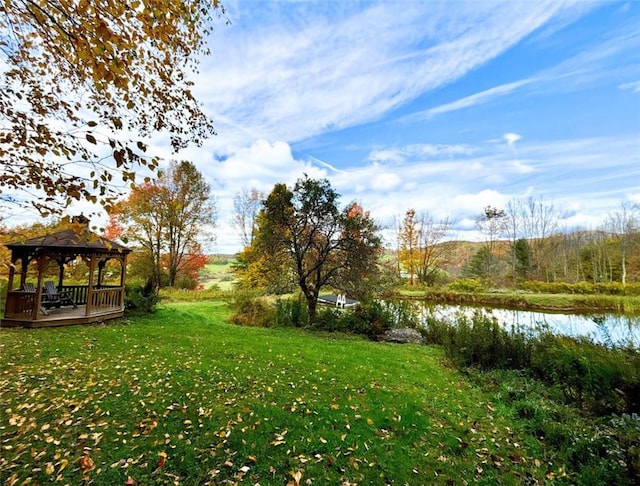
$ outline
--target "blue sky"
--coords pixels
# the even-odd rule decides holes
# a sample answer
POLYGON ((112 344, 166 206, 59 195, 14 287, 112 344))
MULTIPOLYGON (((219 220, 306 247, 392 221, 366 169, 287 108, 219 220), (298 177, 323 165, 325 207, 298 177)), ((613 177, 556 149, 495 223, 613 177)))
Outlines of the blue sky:
POLYGON ((563 213, 562 226, 595 228, 625 200, 640 202, 640 2, 611 2, 509 1, 259 2, 238 0, 226 4, 231 25, 219 27, 209 40, 213 54, 203 61, 195 90, 214 120, 218 134, 201 149, 189 150, 190 157, 211 181, 219 204, 218 251, 237 250, 237 237, 228 227, 234 193, 244 186, 269 191, 276 182, 292 183, 303 174, 328 178, 346 203, 357 199, 381 224, 389 226, 408 209, 457 220, 454 238, 476 239, 473 220, 487 204, 503 207, 513 198, 541 198, 563 213))
MULTIPOLYGON (((640 2, 553 1, 333 1, 265 1, 234 0, 224 2, 230 24, 221 21, 208 41, 213 54, 203 60, 193 88, 213 120, 218 134, 199 148, 188 148, 178 156, 193 161, 210 182, 218 204, 217 252, 239 251, 239 238, 230 226, 234 194, 244 187, 270 191, 277 181, 292 184, 303 175, 328 178, 345 204, 356 199, 382 225, 389 227, 409 209, 457 221, 453 238, 478 240, 473 221, 486 205, 503 207, 514 198, 541 198, 563 213, 562 227, 595 228, 624 201, 640 202, 640 2)), ((161 136, 152 141, 153 151, 173 157, 166 141, 161 136)))

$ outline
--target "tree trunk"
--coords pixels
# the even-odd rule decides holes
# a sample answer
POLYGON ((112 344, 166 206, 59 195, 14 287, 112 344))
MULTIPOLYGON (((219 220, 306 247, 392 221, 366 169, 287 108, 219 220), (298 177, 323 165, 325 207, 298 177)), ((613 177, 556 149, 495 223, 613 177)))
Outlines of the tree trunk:
POLYGON ((314 293, 305 293, 307 303, 309 323, 314 323, 317 311, 317 295, 314 295, 314 293))

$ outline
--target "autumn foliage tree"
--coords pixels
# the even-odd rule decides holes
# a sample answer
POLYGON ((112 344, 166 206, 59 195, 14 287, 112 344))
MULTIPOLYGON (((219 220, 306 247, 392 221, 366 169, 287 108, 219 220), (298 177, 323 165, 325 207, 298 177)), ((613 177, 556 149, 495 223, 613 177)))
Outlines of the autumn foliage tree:
POLYGON ((382 242, 378 234, 379 227, 371 217, 369 211, 365 211, 360 204, 354 201, 345 208, 341 217, 343 226, 341 237, 343 260, 334 279, 333 286, 353 298, 363 300, 371 298, 377 287, 380 277, 379 258, 382 253, 382 242))
POLYGON ((398 257, 400 265, 409 275, 410 282, 413 286, 416 277, 420 283, 433 284, 439 275, 443 271, 443 267, 449 260, 453 251, 453 246, 451 242, 445 241, 451 230, 453 223, 449 218, 437 220, 427 213, 417 214, 414 209, 408 209, 398 231, 398 242, 399 246, 398 257))
POLYGON ((117 204, 114 208, 108 231, 116 225, 122 226, 122 235, 127 241, 140 244, 141 256, 147 264, 143 266, 156 287, 164 285, 175 286, 179 276, 190 275, 193 279, 194 271, 206 264, 206 258, 203 258, 201 241, 211 236, 207 228, 213 228, 216 216, 215 206, 210 193, 210 187, 202 175, 192 163, 185 161, 177 163, 172 161, 167 171, 152 183, 145 183, 135 187, 127 199, 117 204))
POLYGON ((354 203, 341 210, 338 206, 339 196, 326 179, 316 180, 306 176, 297 181, 291 191, 283 184, 277 184, 266 199, 258 221, 258 233, 254 241, 254 252, 261 258, 282 265, 280 273, 291 272, 306 301, 310 320, 314 320, 320 289, 330 285, 348 292, 349 285, 369 274, 381 247, 381 241, 377 233, 378 228, 369 215, 354 203))
POLYGON ((398 254, 398 258, 400 266, 405 269, 409 276, 410 285, 413 285, 418 272, 418 267, 420 259, 419 250, 420 239, 418 223, 415 210, 413 209, 408 209, 398 230, 398 243, 399 249, 398 254))
POLYGON ((193 95, 188 73, 196 68, 199 56, 209 52, 204 42, 222 8, 217 0, 136 0, 129 2, 94 0, 7 0, 0 9, 0 157, 3 162, 0 174, 0 200, 23 201, 22 194, 43 214, 58 212, 75 200, 86 200, 111 206, 123 186, 134 183, 136 171, 143 165, 155 170, 159 159, 147 154, 144 139, 156 131, 168 134, 173 149, 177 151, 191 142, 198 143, 213 133, 212 124, 193 95))

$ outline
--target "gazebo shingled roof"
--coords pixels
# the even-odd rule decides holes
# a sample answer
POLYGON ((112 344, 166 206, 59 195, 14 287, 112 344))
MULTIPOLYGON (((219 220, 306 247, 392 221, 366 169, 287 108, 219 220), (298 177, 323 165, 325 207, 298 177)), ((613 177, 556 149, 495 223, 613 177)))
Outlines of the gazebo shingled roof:
POLYGON ((73 229, 67 229, 58 232, 46 235, 9 243, 5 245, 12 251, 23 249, 47 249, 72 253, 80 249, 92 250, 90 252, 103 251, 109 253, 128 253, 132 251, 125 246, 86 230, 78 232, 73 229))

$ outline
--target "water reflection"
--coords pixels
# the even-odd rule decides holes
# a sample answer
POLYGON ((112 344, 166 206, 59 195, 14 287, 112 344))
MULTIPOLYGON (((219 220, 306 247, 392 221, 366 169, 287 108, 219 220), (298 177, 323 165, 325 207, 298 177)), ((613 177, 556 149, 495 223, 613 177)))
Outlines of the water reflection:
POLYGON ((527 311, 485 307, 439 304, 434 304, 415 302, 419 307, 420 318, 425 321, 430 318, 452 322, 463 317, 470 319, 477 313, 487 317, 494 318, 502 325, 508 328, 514 327, 529 329, 533 331, 543 328, 555 333, 574 337, 583 336, 589 337, 595 342, 610 346, 615 345, 640 347, 640 317, 636 317, 608 314, 587 315, 565 314, 527 311))

